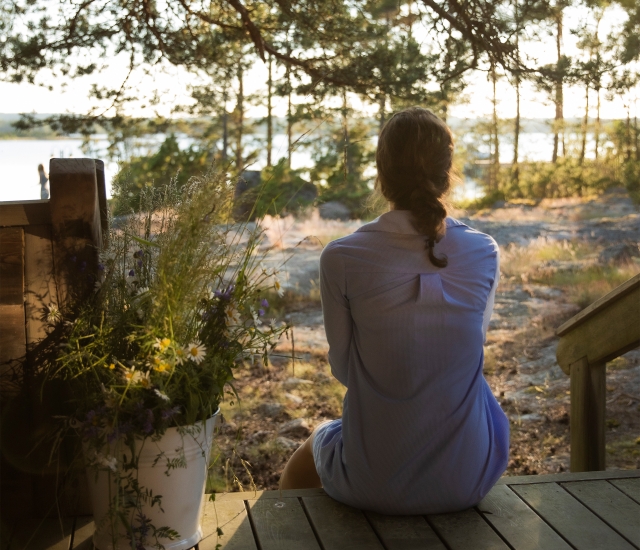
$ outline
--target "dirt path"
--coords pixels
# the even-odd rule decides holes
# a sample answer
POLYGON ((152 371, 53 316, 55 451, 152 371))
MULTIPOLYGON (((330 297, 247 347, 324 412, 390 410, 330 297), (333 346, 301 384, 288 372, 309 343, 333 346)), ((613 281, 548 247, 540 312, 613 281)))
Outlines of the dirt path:
MULTIPOLYGON (((589 267, 623 265, 630 274, 640 271, 638 245, 640 241, 640 211, 622 191, 615 191, 591 201, 569 199, 544 201, 538 206, 509 205, 467 216, 462 211, 453 214, 470 226, 492 235, 501 247, 505 271, 502 275, 485 348, 485 376, 511 422, 511 457, 508 469, 510 475, 560 472, 569 469, 569 379, 555 362, 555 329, 581 309, 569 288, 528 281, 526 268, 520 273, 513 257, 523 250, 552 248, 554 243, 575 242, 582 252, 575 257, 539 259, 524 267, 553 274, 576 273, 589 267)), ((243 404, 225 408, 229 422, 220 437, 221 460, 226 457, 226 469, 215 482, 230 487, 233 474, 245 485, 250 481, 239 459, 249 460, 254 481, 259 488, 275 488, 284 460, 317 422, 340 415, 341 386, 330 378, 325 358, 327 349, 317 288, 321 243, 353 231, 360 223, 328 222, 316 219, 299 222, 289 221, 279 228, 275 221, 267 232, 271 245, 279 245, 265 256, 265 265, 287 267, 282 282, 290 298, 285 317, 292 325, 297 366, 284 356, 291 353, 292 339, 282 340, 269 369, 258 366, 240 373, 237 385, 243 404)), ((607 464, 609 468, 640 468, 640 350, 635 350, 607 365, 607 464)))

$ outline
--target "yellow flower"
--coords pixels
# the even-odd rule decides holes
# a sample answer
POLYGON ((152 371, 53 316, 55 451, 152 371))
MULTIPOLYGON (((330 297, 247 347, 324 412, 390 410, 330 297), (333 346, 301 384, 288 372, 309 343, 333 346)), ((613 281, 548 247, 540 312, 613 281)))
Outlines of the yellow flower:
POLYGON ((168 363, 160 361, 154 368, 155 371, 161 373, 168 373, 171 367, 168 363))
POLYGON ((155 341, 154 347, 160 350, 160 352, 164 352, 170 345, 172 341, 168 338, 156 338, 156 343, 155 341))
POLYGON ((111 370, 113 370, 115 369, 115 365, 114 363, 110 363, 110 364, 107 365, 107 364, 104 365, 106 369, 107 368, 111 370))

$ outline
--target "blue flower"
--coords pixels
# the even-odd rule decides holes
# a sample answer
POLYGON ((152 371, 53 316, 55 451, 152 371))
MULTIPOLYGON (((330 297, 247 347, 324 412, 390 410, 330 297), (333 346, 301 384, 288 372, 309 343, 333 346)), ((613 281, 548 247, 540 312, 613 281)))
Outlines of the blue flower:
POLYGON ((268 308, 269 307, 269 303, 267 299, 263 299, 260 303, 264 308, 268 308))
POLYGON ((128 274, 130 277, 134 277, 135 276, 135 272, 134 269, 131 269, 128 274))
POLYGON ((265 310, 261 308, 258 310, 258 314, 259 316, 263 316, 265 314, 265 310))

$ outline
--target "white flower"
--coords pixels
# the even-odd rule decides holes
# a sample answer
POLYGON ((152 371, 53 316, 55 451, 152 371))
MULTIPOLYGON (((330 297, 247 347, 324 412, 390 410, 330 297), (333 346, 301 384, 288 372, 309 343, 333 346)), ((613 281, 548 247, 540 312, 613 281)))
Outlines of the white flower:
POLYGON ((199 342, 192 342, 186 347, 185 351, 188 358, 199 364, 204 360, 206 351, 206 347, 199 342))
POLYGON ((269 324, 271 330, 275 331, 276 327, 276 318, 271 318, 269 324))
POLYGON ((144 312, 141 308, 137 308, 136 310, 136 314, 139 320, 142 321, 144 318, 144 312))
POLYGON ((141 287, 137 289, 137 296, 140 296, 150 291, 148 287, 141 287))
POLYGON ((236 308, 231 305, 228 305, 225 310, 225 314, 227 318, 227 325, 233 326, 241 324, 241 317, 239 312, 236 308))
POLYGON ((262 325, 262 321, 259 318, 258 314, 254 308, 255 307, 251 306, 250 309, 253 320, 255 325, 258 326, 262 325))
POLYGON ((155 388, 154 393, 163 400, 167 402, 171 401, 170 400, 169 396, 163 392, 155 388))
POLYGON ((117 469, 117 459, 109 454, 106 458, 100 454, 96 454, 96 460, 98 464, 106 468, 111 469, 114 473, 117 469))
POLYGON ((139 371, 136 371, 135 366, 129 368, 123 367, 123 376, 126 382, 127 382, 131 385, 135 385, 138 384, 143 376, 143 373, 139 371))
POLYGON ((283 297, 284 293, 284 290, 282 286, 279 281, 276 280, 274 283, 274 287, 279 297, 283 297))
POLYGON ((48 323, 54 325, 62 319, 62 315, 56 304, 51 303, 47 306, 47 311, 45 316, 48 323))

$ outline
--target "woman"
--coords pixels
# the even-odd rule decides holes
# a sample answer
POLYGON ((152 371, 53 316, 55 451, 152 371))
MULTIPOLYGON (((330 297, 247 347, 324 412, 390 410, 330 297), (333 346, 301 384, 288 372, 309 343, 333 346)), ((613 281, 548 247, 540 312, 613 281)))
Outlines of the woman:
POLYGON ((282 475, 281 489, 323 486, 328 495, 349 505, 388 514, 441 513, 469 508, 482 499, 507 467, 509 424, 483 377, 483 346, 499 277, 498 246, 492 238, 448 217, 441 197, 450 189, 453 143, 449 128, 430 111, 416 107, 394 114, 380 133, 376 156, 379 188, 392 209, 347 237, 329 243, 320 259, 322 303, 332 374, 347 387, 342 419, 319 425, 308 440, 293 454, 282 475))

